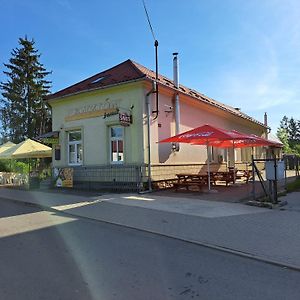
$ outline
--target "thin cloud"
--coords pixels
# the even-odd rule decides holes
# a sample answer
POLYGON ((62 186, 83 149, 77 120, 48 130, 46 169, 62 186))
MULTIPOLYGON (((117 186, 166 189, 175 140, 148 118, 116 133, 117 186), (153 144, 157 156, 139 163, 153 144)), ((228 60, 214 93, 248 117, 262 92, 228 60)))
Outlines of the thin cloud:
MULTIPOLYGON (((294 86, 294 83, 290 82, 288 76, 297 76, 293 67, 289 65, 290 62, 284 59, 285 55, 286 47, 279 44, 281 32, 277 35, 275 34, 271 36, 264 33, 252 26, 245 26, 246 33, 248 33, 255 37, 256 43, 255 47, 258 47, 259 52, 254 61, 250 62, 245 59, 245 65, 236 65, 236 69, 232 69, 223 74, 219 79, 221 83, 220 88, 221 97, 227 102, 230 101, 231 106, 242 107, 242 110, 249 112, 272 109, 293 102, 297 102, 297 94, 299 94, 299 88, 294 86)), ((295 44, 295 30, 285 37, 285 41, 289 44, 295 44)), ((298 51, 300 51, 300 42, 298 46, 298 51)), ((286 22, 283 27, 287 28, 286 22)), ((236 49, 238 55, 239 50, 236 49)))
POLYGON ((72 9, 70 2, 71 1, 65 0, 56 0, 57 3, 64 8, 69 9, 69 10, 72 9))

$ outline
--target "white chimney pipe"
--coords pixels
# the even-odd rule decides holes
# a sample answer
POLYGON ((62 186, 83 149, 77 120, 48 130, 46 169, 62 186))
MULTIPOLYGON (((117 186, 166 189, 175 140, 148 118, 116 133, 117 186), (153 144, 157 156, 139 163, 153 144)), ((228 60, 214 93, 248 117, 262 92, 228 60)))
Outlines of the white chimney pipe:
MULTIPOLYGON (((267 128, 268 126, 268 119, 266 111, 264 114, 264 124, 267 128)), ((268 129, 266 129, 265 136, 266 139, 268 139, 268 129)))
POLYGON ((174 58, 173 59, 173 79, 175 87, 178 88, 179 86, 179 66, 178 66, 179 64, 178 53, 173 53, 174 58))

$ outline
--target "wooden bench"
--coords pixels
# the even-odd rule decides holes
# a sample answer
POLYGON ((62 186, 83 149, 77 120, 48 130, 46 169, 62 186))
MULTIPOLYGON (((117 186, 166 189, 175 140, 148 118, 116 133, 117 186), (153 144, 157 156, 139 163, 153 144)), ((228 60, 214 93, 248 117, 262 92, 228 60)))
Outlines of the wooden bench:
MULTIPOLYGON (((245 163, 245 164, 237 166, 238 172, 237 170, 236 177, 238 179, 244 179, 246 182, 247 184, 252 178, 252 167, 250 163, 245 163)), ((265 166, 263 162, 257 162, 256 164, 257 168, 260 173, 261 174, 265 168, 265 166)))
POLYGON ((176 190, 177 192, 179 188, 184 188, 188 191, 190 186, 195 186, 199 188, 199 190, 201 190, 203 185, 207 185, 208 179, 208 175, 204 174, 176 174, 177 178, 178 178, 177 182, 172 185, 176 188, 176 190))
POLYGON ((241 179, 246 181, 246 183, 248 183, 252 176, 252 170, 248 169, 250 170, 242 170, 238 169, 236 175, 236 179, 241 179))
POLYGON ((217 181, 224 181, 227 187, 230 182, 235 183, 235 175, 233 170, 231 171, 224 171, 210 172, 211 179, 215 185, 217 181))

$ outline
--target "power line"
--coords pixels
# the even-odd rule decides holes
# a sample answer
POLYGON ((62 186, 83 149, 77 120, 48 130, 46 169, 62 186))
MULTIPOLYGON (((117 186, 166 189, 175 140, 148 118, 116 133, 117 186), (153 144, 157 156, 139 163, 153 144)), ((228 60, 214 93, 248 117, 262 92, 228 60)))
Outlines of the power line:
POLYGON ((146 7, 145 1, 143 0, 143 2, 142 0, 143 4, 146 15, 149 26, 154 40, 156 41, 156 40, 153 28, 151 24, 150 18, 146 7))

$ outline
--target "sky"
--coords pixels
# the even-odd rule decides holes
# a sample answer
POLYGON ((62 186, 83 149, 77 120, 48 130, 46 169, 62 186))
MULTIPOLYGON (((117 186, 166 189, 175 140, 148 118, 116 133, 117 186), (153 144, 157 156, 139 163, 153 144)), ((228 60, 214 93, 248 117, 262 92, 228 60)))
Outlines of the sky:
MULTIPOLYGON (((159 43, 159 73, 172 79, 172 52, 179 52, 181 83, 223 103, 240 108, 244 112, 262 122, 264 113, 267 112, 269 125, 275 134, 283 115, 300 120, 300 0, 222 0, 190 0, 186 1, 174 0, 145 0, 155 36, 159 43)), ((50 0, 0 0, 0 17, 1 21, 0 42, 0 81, 6 81, 3 63, 7 63, 14 48, 18 47, 18 39, 26 36, 35 40, 37 48, 41 54, 40 62, 52 73, 49 78, 52 82, 52 93, 129 59, 133 60, 153 70, 155 69, 154 42, 146 17, 142 0, 50 0)))

